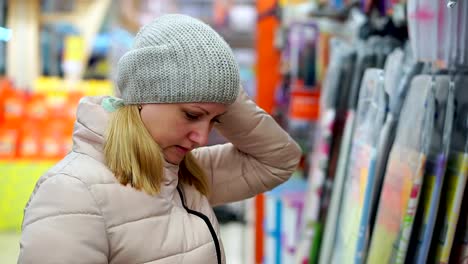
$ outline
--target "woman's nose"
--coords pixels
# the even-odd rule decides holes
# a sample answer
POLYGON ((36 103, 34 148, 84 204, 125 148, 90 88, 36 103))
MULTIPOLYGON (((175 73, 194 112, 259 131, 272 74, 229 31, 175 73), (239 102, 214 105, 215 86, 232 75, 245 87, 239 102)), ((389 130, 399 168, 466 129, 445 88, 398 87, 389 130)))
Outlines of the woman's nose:
POLYGON ((198 126, 189 133, 189 139, 193 142, 197 144, 197 146, 204 146, 207 144, 209 135, 211 129, 211 125, 202 125, 198 126))

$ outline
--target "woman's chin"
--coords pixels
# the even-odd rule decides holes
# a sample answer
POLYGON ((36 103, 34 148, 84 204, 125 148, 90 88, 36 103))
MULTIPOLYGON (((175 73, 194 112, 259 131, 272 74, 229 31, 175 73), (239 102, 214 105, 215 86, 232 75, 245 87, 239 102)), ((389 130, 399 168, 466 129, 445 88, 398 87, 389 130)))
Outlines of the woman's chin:
POLYGON ((169 157, 165 157, 166 162, 174 165, 180 165, 181 161, 182 163, 183 157, 182 158, 178 157, 174 157, 168 156, 169 157))
POLYGON ((179 165, 183 160, 186 154, 187 153, 179 150, 180 149, 174 148, 169 148, 165 151, 164 152, 164 157, 166 161, 167 162, 174 165, 179 165))

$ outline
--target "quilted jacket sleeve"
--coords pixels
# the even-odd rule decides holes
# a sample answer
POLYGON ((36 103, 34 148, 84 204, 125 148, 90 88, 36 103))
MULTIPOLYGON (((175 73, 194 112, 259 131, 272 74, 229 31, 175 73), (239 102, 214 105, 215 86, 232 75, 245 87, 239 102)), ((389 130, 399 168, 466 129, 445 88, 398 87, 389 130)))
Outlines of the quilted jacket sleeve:
POLYGON ((108 244, 105 225, 103 219, 95 201, 89 190, 83 182, 71 176, 59 174, 48 178, 37 187, 25 210, 20 243, 20 252, 18 263, 108 263, 108 244))
POLYGON ((209 198, 212 205, 217 205, 241 200, 252 197, 262 192, 267 191, 284 182, 291 176, 299 162, 301 154, 301 150, 297 144, 276 122, 272 117, 254 103, 247 95, 242 88, 235 103, 229 106, 227 113, 222 117, 221 122, 217 127, 218 131, 227 138, 230 143, 206 147, 197 149, 194 154, 207 174, 211 192, 209 198))

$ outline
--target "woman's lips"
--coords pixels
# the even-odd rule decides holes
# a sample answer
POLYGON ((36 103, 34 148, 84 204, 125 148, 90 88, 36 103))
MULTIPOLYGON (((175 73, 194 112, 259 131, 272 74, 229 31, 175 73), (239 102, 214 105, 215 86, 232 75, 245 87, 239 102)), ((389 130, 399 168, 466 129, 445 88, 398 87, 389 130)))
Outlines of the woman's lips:
POLYGON ((180 146, 176 146, 177 149, 180 153, 185 154, 190 151, 190 149, 180 146))

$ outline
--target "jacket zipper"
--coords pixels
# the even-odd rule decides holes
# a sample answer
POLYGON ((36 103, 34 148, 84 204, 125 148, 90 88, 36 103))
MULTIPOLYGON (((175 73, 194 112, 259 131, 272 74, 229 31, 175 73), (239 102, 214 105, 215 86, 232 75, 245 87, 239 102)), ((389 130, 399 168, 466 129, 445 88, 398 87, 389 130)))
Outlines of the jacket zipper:
POLYGON ((221 253, 219 241, 217 238, 215 231, 208 217, 205 215, 199 212, 190 209, 185 205, 184 198, 182 192, 178 186, 177 188, 178 192, 183 206, 189 214, 192 214, 202 219, 206 224, 207 225, 213 239, 215 245, 218 264, 221 264, 221 253))

